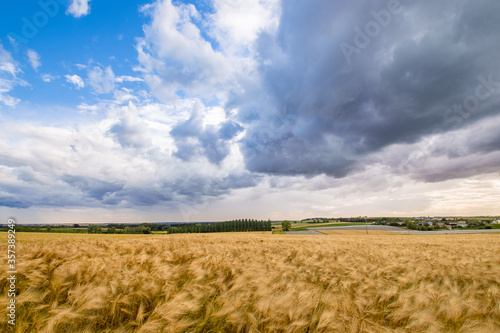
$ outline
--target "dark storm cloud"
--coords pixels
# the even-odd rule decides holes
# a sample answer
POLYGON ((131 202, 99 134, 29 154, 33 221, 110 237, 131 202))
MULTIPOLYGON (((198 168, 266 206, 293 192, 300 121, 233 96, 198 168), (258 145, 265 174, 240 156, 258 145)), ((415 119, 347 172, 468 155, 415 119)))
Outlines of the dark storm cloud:
POLYGON ((190 201, 198 200, 205 196, 212 197, 228 194, 231 190, 236 189, 252 187, 256 185, 261 177, 257 175, 245 172, 241 174, 230 174, 226 176, 217 178, 209 177, 204 177, 197 175, 184 179, 179 179, 172 183, 174 184, 167 185, 173 193, 182 196, 190 201))
MULTIPOLYGON (((70 206, 79 206, 82 202, 82 195, 73 192, 67 183, 61 182, 46 174, 37 172, 30 167, 21 167, 14 172, 17 174, 17 182, 12 182, 7 180, 0 182, 0 192, 9 194, 9 196, 0 196, 0 206, 15 208, 29 208, 33 206, 59 207, 70 206)), ((88 199, 87 194, 84 200, 88 199)))
MULTIPOLYGON (((498 131, 500 124, 500 116, 497 116, 484 119, 464 129, 445 133, 430 141, 423 147, 413 148, 419 152, 416 159, 412 161, 412 165, 413 169, 411 173, 412 177, 421 180, 429 182, 437 182, 455 178, 464 178, 473 176, 483 173, 498 173, 500 164, 500 134, 498 131)), ((393 163, 397 168, 399 163, 393 163)), ((391 154, 397 156, 397 154, 391 154)))
POLYGON ((146 186, 142 187, 132 188, 128 188, 118 194, 117 193, 117 197, 126 200, 127 203, 136 206, 152 206, 163 202, 167 202, 172 200, 172 194, 168 191, 164 189, 149 188, 146 186))
MULTIPOLYGON (((278 35, 263 34, 258 41, 260 82, 248 85, 244 94, 233 94, 227 108, 239 106, 238 120, 246 125, 247 132, 240 145, 249 171, 278 174, 327 174, 341 177, 363 167, 362 158, 395 144, 413 143, 433 133, 441 133, 469 126, 481 119, 499 113, 500 51, 500 3, 496 1, 452 1, 434 3, 430 1, 351 1, 333 2, 318 0, 304 2, 285 0, 278 35), (482 101, 474 97, 480 85, 482 101)), ((498 150, 499 146, 492 144, 488 148, 498 150)))
POLYGON ((69 175, 62 176, 63 181, 85 193, 89 197, 96 200, 103 200, 105 196, 110 195, 119 191, 123 188, 123 184, 117 184, 103 181, 86 177, 73 176, 69 175))
POLYGON ((32 204, 28 202, 24 201, 17 200, 9 197, 0 197, 0 206, 2 206, 12 208, 28 208, 32 206, 32 204))

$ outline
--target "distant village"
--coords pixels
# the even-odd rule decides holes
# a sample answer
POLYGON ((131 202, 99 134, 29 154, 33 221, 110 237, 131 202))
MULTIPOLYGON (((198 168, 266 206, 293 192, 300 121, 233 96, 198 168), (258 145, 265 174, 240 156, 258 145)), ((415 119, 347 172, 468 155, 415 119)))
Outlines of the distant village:
MULTIPOLYGON (((493 224, 500 224, 500 219, 494 219, 493 221, 487 220, 475 219, 472 221, 450 219, 445 217, 415 217, 415 224, 418 226, 434 227, 436 230, 437 228, 444 229, 462 228, 475 227, 485 227, 486 229, 486 224, 490 223, 493 224)), ((399 225, 403 225, 407 222, 398 222, 399 225)))
POLYGON ((460 228, 487 229, 493 229, 492 225, 500 224, 500 218, 481 218, 475 217, 471 218, 459 217, 436 217, 424 216, 409 218, 395 218, 393 217, 387 218, 360 216, 361 217, 343 218, 334 219, 330 218, 310 218, 302 220, 300 222, 313 223, 348 222, 348 223, 357 222, 362 222, 372 224, 405 227, 409 229, 422 231, 443 230, 447 229, 450 230, 460 228))

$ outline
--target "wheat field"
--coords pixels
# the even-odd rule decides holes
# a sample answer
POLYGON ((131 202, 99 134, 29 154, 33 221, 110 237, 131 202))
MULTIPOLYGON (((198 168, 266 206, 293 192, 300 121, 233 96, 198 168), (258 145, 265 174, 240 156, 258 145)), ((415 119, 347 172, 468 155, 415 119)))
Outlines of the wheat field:
MULTIPOLYGON (((367 235, 297 236, 262 234, 228 234, 130 235, 18 234, 18 287, 16 332, 366 332, 500 332, 500 235, 367 235)), ((6 269, 1 271, 0 326, 7 333, 6 269)), ((6 254, 6 244, 4 236, 0 246, 6 254)))

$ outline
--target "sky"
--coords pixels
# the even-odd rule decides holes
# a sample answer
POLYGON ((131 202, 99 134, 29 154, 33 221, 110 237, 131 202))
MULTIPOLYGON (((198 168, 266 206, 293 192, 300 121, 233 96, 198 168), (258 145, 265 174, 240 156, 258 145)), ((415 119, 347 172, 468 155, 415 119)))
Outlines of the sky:
POLYGON ((19 223, 219 221, 241 218, 270 219, 301 219, 309 217, 499 215, 500 209, 500 2, 494 0, 419 1, 403 0, 308 0, 201 0, 193 1, 151 0, 131 1, 109 0, 21 0, 2 3, 0 23, 0 216, 17 218, 19 223))

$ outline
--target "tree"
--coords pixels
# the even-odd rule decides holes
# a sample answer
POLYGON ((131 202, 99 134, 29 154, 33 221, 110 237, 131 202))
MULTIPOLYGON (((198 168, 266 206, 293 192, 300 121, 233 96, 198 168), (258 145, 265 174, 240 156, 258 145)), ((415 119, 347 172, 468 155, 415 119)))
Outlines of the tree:
POLYGON ((96 225, 89 225, 87 230, 88 230, 89 235, 90 234, 95 233, 101 233, 102 231, 100 226, 96 225))
POLYGON ((408 221, 406 223, 407 228, 413 230, 417 229, 417 226, 414 222, 408 221))
POLYGON ((112 226, 111 228, 110 226, 107 230, 107 233, 109 234, 113 234, 116 233, 116 227, 112 226))
POLYGON ((283 231, 289 231, 291 227, 291 222, 287 220, 283 220, 285 221, 282 221, 282 227, 283 231))
POLYGON ((150 227, 146 227, 143 225, 141 225, 133 229, 133 233, 151 234, 151 229, 150 227))

